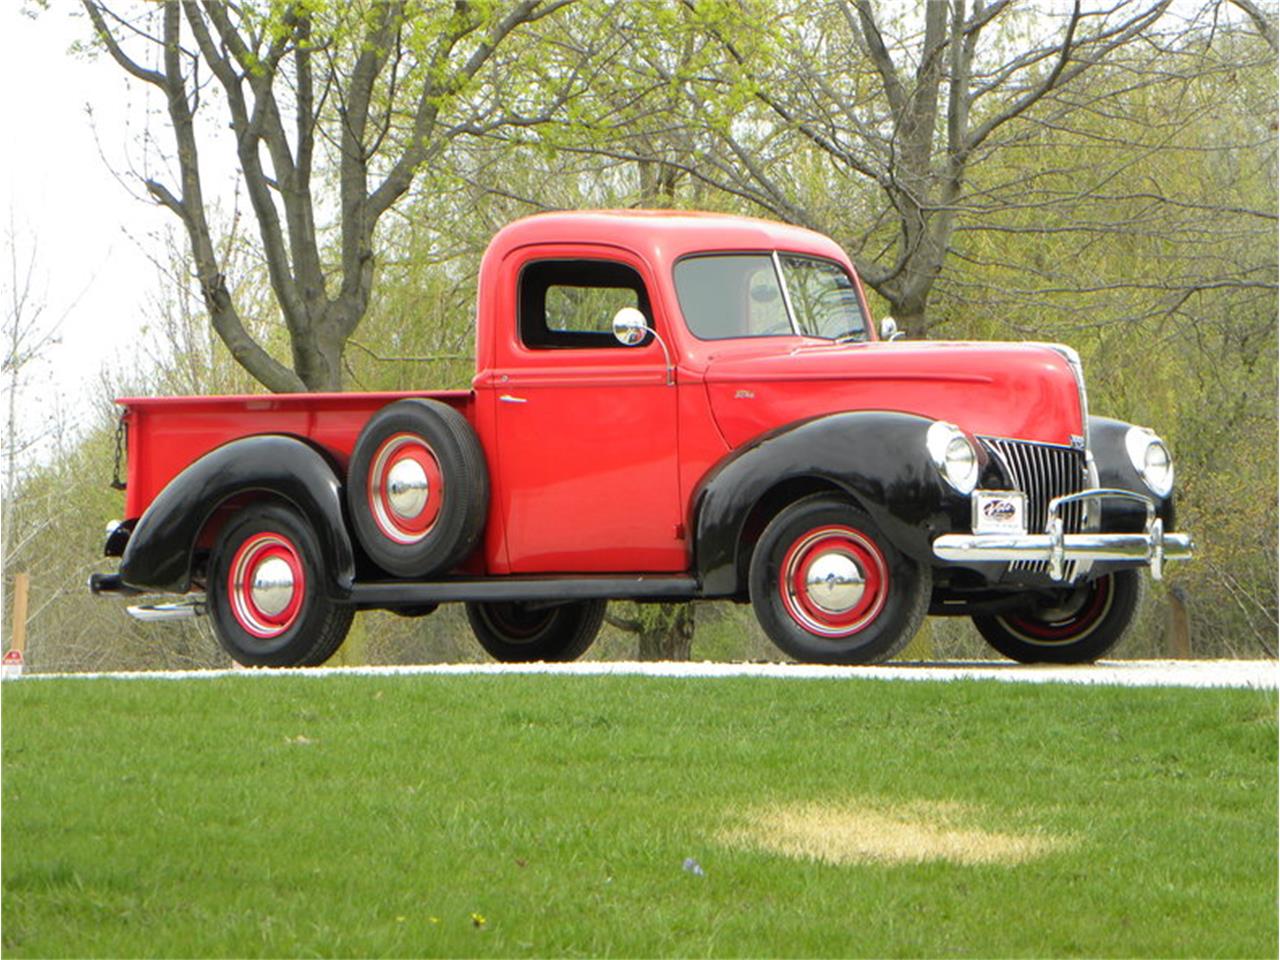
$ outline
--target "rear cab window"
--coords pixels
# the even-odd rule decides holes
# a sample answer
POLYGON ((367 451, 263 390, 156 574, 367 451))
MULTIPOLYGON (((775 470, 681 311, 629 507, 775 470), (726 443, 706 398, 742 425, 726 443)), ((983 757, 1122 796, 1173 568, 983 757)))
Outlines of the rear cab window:
POLYGON ((642 278, 633 268, 621 263, 603 260, 566 259, 534 261, 526 265, 520 273, 518 323, 520 340, 526 348, 536 349, 593 348, 626 348, 614 338, 612 323, 614 315, 623 307, 632 307, 641 311, 649 325, 653 324, 652 311, 642 278))

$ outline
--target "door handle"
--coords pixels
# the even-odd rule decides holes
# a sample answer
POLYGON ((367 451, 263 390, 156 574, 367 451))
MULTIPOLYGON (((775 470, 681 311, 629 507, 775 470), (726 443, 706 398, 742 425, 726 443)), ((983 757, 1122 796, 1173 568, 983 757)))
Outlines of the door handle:
POLYGON ((498 397, 500 402, 522 404, 527 402, 527 399, 507 394, 503 394, 498 397))

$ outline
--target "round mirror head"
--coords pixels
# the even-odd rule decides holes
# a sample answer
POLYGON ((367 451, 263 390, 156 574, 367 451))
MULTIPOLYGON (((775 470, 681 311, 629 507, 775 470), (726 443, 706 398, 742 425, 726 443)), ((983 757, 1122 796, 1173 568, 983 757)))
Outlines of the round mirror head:
POLYGON ((901 338, 904 334, 899 329, 896 320, 891 316, 886 316, 881 320, 880 329, 880 340, 888 342, 901 338))
POLYGON ((623 307, 614 315, 612 323, 614 336, 622 344, 628 346, 634 346, 643 342, 649 331, 645 316, 641 311, 633 307, 623 307))

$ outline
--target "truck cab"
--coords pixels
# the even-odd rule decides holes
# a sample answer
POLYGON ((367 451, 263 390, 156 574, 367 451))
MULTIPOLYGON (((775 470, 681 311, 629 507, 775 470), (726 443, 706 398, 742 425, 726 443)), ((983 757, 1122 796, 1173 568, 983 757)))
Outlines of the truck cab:
POLYGON ((752 604, 765 631, 788 655, 814 662, 871 663, 900 651, 926 615, 968 615, 997 650, 1022 661, 1095 660, 1119 640, 1137 608, 1140 569, 1191 555, 1191 541, 1174 529, 1172 464, 1167 448, 1150 430, 1090 415, 1081 361, 1070 347, 1048 344, 903 342, 880 339, 854 266, 836 243, 818 233, 770 221, 697 213, 589 211, 538 215, 515 222, 496 234, 481 263, 477 309, 476 372, 471 391, 122 400, 128 443, 127 515, 107 543, 122 570, 94 581, 98 592, 180 593, 183 601, 137 605, 136 614, 154 617, 209 611, 223 645, 241 661, 283 666, 319 662, 340 643, 355 609, 380 607, 425 614, 442 602, 463 601, 479 641, 500 660, 571 659, 590 645, 608 600, 728 599, 752 604))

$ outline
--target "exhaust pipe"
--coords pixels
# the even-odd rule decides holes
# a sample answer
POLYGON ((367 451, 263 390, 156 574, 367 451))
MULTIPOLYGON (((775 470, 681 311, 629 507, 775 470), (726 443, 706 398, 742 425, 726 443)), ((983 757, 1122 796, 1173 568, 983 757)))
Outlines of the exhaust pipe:
POLYGON ((176 602, 138 605, 128 607, 127 612, 130 616, 142 622, 156 622, 191 619, 206 614, 205 602, 195 599, 176 602))

